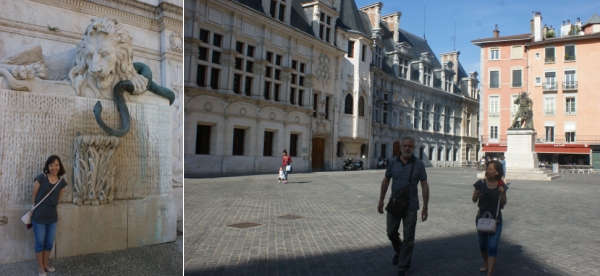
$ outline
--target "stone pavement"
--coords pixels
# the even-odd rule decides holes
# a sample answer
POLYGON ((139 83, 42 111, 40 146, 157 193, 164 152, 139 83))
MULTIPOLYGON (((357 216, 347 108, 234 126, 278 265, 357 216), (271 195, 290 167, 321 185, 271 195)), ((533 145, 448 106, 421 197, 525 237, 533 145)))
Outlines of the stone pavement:
MULTIPOLYGON (((183 257, 183 236, 179 234, 182 227, 181 222, 178 222, 178 235, 175 242, 132 248, 116 251, 93 254, 64 258, 50 259, 50 264, 58 270, 54 273, 47 273, 48 276, 78 275, 158 275, 183 275, 182 261, 183 257)), ((37 261, 29 261, 18 263, 0 265, 0 275, 37 275, 37 261)))
MULTIPOLYGON (((277 184, 277 174, 196 179, 185 179, 184 275, 395 275, 397 269, 391 263, 393 251, 385 233, 385 216, 376 212, 383 170, 290 174, 290 184, 277 184), (245 222, 256 223, 260 226, 241 229, 226 226, 245 222)), ((551 182, 541 181, 512 181, 507 192, 508 203, 504 211, 504 223, 495 275, 600 275, 600 263, 598 259, 600 222, 597 217, 600 212, 600 175, 564 175, 559 179, 551 182)), ((428 168, 430 190, 429 219, 425 222, 418 221, 413 263, 408 275, 484 275, 477 270, 482 265, 475 228, 476 205, 471 202, 476 171, 469 168, 428 168)))

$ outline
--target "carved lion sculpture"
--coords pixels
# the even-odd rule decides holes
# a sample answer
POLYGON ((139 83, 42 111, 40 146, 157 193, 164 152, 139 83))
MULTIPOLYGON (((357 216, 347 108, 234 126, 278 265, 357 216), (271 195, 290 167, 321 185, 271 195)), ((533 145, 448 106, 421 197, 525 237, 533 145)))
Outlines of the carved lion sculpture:
POLYGON ((150 69, 146 64, 133 62, 133 54, 132 39, 119 20, 112 18, 96 18, 91 20, 91 24, 86 28, 81 41, 76 48, 50 56, 44 56, 39 45, 26 45, 17 51, 0 59, 0 76, 4 76, 10 89, 14 90, 31 91, 29 81, 36 78, 50 80, 64 80, 69 79, 77 94, 81 96, 86 94, 87 87, 91 89, 97 97, 110 98, 112 90, 118 110, 123 120, 121 130, 116 130, 109 127, 101 120, 102 107, 99 101, 94 108, 96 120, 102 129, 114 136, 123 136, 128 132, 130 121, 129 114, 123 96, 123 92, 127 91, 135 95, 143 93, 147 90, 168 99, 172 105, 176 95, 169 89, 158 85, 152 81, 152 74, 150 69))

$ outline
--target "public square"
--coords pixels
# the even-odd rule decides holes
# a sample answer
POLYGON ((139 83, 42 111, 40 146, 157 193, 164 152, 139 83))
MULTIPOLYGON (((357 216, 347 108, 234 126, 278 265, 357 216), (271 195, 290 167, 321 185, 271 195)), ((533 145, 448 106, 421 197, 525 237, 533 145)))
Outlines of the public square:
MULTIPOLYGON (((385 215, 378 214, 376 210, 384 170, 367 170, 291 174, 287 185, 277 183, 277 174, 185 179, 184 275, 396 275, 396 268, 391 262, 393 251, 385 233, 385 215), (242 229, 228 226, 246 222, 259 225, 242 229)), ((600 247, 600 239, 597 235, 600 223, 596 216, 600 211, 598 202, 600 175, 565 174, 553 182, 539 181, 511 181, 507 192, 508 202, 503 212, 504 220, 495 275, 600 275, 600 268, 597 252, 600 247)), ((479 253, 475 224, 476 205, 471 202, 472 185, 476 180, 476 171, 471 168, 427 168, 430 190, 429 217, 426 222, 418 221, 412 266, 409 275, 484 275, 477 270, 483 264, 479 253)), ((421 190, 419 197, 422 205, 421 190)))

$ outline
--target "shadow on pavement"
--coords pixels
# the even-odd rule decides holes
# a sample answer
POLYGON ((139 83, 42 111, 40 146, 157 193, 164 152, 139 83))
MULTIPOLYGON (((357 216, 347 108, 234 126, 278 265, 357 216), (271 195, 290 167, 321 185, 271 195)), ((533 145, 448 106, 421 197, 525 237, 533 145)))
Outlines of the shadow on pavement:
MULTIPOLYGON (((240 265, 237 261, 230 265, 192 269, 185 269, 184 275, 396 275, 397 270, 391 261, 393 252, 391 245, 319 255, 300 255, 295 258, 269 258, 265 256, 252 256, 248 262, 240 265)), ((421 241, 416 240, 412 266, 408 275, 485 275, 479 272, 479 268, 483 263, 479 252, 476 231, 471 234, 465 234, 447 238, 421 241)), ((499 255, 494 273, 500 275, 563 275, 567 273, 559 271, 548 264, 535 260, 533 255, 524 253, 521 245, 508 243, 500 238, 499 255)), ((243 252, 230 252, 238 255, 243 252)), ((286 254, 293 255, 293 251, 286 254)))

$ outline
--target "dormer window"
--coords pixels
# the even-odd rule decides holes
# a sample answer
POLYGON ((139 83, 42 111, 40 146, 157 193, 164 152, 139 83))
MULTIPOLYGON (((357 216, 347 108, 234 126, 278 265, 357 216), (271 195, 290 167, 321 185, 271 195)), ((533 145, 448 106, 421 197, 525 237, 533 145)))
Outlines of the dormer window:
POLYGON ((431 86, 432 76, 432 68, 430 67, 424 66, 423 71, 424 76, 423 77, 423 84, 429 86, 431 86))
POLYGON ((270 13, 271 17, 283 22, 285 21, 286 0, 271 0, 270 9, 270 13))
POLYGON ((399 77, 402 78, 406 79, 407 77, 408 70, 409 66, 409 62, 408 59, 402 58, 400 58, 399 61, 399 77))
POLYGON ((382 57, 383 59, 382 52, 382 47, 378 46, 380 45, 375 45, 375 50, 373 53, 373 64, 374 64, 378 67, 382 67, 382 57))
POLYGON ((320 22, 319 37, 323 40, 327 42, 330 42, 330 36, 332 27, 331 24, 331 16, 328 15, 322 12, 320 14, 320 22))

